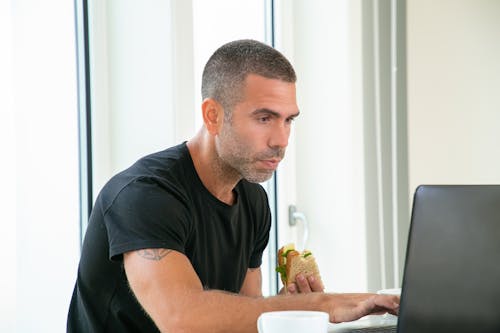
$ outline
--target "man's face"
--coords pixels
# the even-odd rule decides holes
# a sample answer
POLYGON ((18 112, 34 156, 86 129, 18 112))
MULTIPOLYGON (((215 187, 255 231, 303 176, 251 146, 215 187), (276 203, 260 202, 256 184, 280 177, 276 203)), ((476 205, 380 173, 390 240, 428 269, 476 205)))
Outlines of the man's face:
POLYGON ((295 84, 262 77, 251 73, 245 80, 244 97, 242 101, 235 105, 232 111, 231 121, 224 121, 222 128, 216 138, 216 147, 219 157, 226 168, 228 167, 239 173, 241 177, 251 182, 264 182, 270 178, 284 156, 290 133, 292 121, 299 113, 296 101, 296 95, 295 84))

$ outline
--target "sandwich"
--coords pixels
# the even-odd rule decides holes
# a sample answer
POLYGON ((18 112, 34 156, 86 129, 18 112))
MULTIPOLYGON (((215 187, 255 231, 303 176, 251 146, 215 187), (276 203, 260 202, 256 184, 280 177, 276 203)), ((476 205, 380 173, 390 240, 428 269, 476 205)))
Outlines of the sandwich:
POLYGON ((278 264, 276 271, 280 274, 281 280, 286 289, 290 283, 295 283, 297 274, 302 274, 307 278, 312 275, 320 284, 324 288, 316 261, 311 251, 307 250, 300 252, 296 250, 294 244, 290 243, 280 248, 278 252, 278 264))

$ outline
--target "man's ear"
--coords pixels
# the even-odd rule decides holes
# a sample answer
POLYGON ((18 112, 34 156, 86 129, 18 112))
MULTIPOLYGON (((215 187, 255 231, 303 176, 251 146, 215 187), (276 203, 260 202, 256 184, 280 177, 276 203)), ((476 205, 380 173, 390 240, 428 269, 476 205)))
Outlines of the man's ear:
POLYGON ((223 108, 218 102, 211 98, 206 98, 202 103, 202 114, 204 123, 206 128, 209 133, 213 135, 218 135, 219 131, 223 124, 224 112, 223 108))

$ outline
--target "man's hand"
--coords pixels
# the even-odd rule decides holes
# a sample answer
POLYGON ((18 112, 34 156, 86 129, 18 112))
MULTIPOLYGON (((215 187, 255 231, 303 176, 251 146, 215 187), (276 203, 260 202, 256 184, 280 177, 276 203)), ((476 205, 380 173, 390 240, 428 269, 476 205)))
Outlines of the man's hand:
POLYGON ((320 281, 319 281, 312 276, 307 277, 302 274, 298 274, 296 277, 296 283, 289 284, 286 288, 284 287, 281 289, 280 294, 295 294, 304 293, 319 292, 323 292, 323 287, 320 281))
POLYGON ((355 320, 368 315, 389 313, 398 316, 399 310, 400 297, 393 295, 360 294, 337 294, 338 296, 335 303, 332 306, 328 312, 330 313, 330 321, 336 323, 355 320))

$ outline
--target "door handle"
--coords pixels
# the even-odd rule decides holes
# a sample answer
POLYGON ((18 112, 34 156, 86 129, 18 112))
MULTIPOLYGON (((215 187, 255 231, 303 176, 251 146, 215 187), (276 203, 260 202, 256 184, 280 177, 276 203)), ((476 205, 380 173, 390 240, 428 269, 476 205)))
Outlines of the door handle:
POLYGON ((297 211, 297 209, 295 205, 289 205, 288 210, 289 216, 289 225, 292 227, 296 226, 298 222, 302 222, 303 232, 302 249, 303 251, 306 247, 307 243, 309 234, 309 228, 307 219, 304 213, 297 211))

